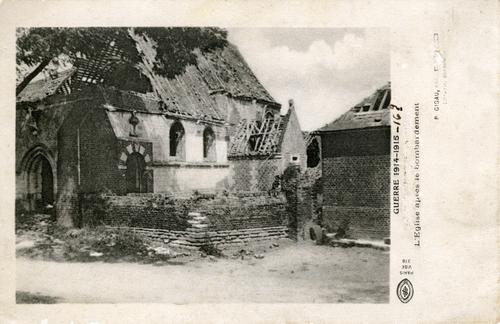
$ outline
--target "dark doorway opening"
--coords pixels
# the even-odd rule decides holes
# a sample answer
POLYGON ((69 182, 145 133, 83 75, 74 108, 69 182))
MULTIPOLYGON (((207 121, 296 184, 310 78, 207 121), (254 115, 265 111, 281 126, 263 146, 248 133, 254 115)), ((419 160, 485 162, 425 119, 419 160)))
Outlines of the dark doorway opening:
POLYGON ((38 211, 54 205, 54 179, 52 167, 47 158, 42 155, 37 155, 29 166, 28 171, 28 190, 29 210, 34 211, 38 211))
POLYGON ((306 155, 307 153, 307 167, 312 168, 316 167, 319 163, 321 158, 320 157, 320 151, 319 144, 316 138, 314 138, 309 145, 308 144, 306 155))
POLYGON ((127 193, 141 193, 147 191, 147 183, 145 175, 145 162, 144 158, 140 153, 134 152, 128 156, 127 163, 126 177, 127 187, 127 193))

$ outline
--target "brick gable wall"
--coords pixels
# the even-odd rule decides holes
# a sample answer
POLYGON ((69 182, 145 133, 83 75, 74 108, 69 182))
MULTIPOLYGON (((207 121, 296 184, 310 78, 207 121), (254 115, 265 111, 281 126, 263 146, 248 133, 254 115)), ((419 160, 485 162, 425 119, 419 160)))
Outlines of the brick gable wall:
POLYGON ((363 131, 357 130, 328 134, 322 139, 323 149, 322 169, 323 199, 323 208, 322 223, 330 231, 335 232, 340 228, 346 230, 347 235, 356 238, 362 238, 381 239, 390 235, 390 180, 389 129, 384 129, 363 131))

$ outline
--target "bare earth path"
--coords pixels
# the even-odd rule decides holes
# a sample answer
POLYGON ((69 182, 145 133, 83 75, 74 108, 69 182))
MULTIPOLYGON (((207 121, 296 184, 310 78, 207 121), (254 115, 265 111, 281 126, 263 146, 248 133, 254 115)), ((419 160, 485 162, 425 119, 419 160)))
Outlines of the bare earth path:
POLYGON ((281 247, 266 251, 264 260, 248 257, 244 260, 238 259, 200 259, 180 265, 165 265, 161 266, 126 263, 64 263, 17 258, 17 290, 57 297, 64 303, 120 303, 143 302, 175 303, 179 304, 190 303, 247 302, 263 303, 282 302, 309 303, 388 303, 389 253, 366 248, 335 248, 327 246, 316 246, 310 243, 302 243, 280 242, 281 247))

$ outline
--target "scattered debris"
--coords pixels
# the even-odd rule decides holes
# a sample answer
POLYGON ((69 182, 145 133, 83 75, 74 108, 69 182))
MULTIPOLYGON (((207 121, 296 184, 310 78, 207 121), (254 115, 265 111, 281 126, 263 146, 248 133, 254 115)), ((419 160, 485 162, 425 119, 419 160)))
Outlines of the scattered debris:
POLYGON ((26 241, 21 241, 21 242, 16 244, 16 250, 26 249, 31 248, 35 246, 35 242, 31 240, 24 240, 26 241))
POLYGON ((205 244, 200 247, 200 251, 206 254, 207 255, 218 257, 224 257, 223 253, 222 252, 219 248, 212 244, 205 244))
POLYGON ((82 230, 80 229, 71 229, 67 231, 67 235, 72 238, 76 238, 77 237, 81 234, 82 230))
POLYGON ((389 251, 391 246, 381 241, 371 240, 349 239, 344 238, 340 239, 330 238, 328 244, 334 247, 341 247, 345 248, 354 247, 363 247, 372 248, 385 251, 389 251))
POLYGON ((154 247, 156 248, 151 248, 152 251, 154 251, 154 253, 161 255, 171 255, 173 254, 172 251, 164 247, 154 247))

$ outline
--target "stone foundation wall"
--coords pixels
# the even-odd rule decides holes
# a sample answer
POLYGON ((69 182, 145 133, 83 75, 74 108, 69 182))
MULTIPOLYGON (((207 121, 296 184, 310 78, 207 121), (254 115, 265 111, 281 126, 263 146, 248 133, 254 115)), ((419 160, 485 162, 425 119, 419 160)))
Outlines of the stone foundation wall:
POLYGON ((192 247, 199 247, 205 244, 223 245, 242 244, 249 241, 257 241, 289 237, 287 227, 283 226, 276 227, 272 227, 232 230, 226 231, 173 231, 158 229, 131 227, 119 227, 125 228, 149 238, 151 240, 163 243, 168 243, 179 246, 192 247))

